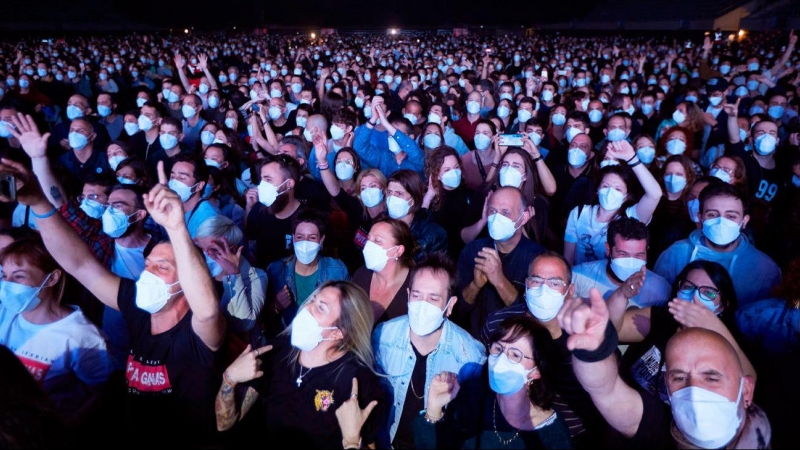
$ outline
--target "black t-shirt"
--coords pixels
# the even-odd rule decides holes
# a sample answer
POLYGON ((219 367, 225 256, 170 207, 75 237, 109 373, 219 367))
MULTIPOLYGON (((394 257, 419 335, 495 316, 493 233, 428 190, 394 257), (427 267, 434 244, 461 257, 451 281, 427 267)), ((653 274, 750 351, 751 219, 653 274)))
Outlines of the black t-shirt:
POLYGON ((275 134, 279 134, 282 136, 286 136, 288 132, 292 131, 296 127, 296 123, 293 117, 289 117, 285 123, 280 126, 276 126, 273 121, 270 120, 269 125, 272 129, 275 134))
POLYGON ((135 280, 121 279, 117 301, 130 337, 130 348, 126 366, 127 399, 130 429, 140 434, 144 432, 151 436, 159 436, 159 444, 164 444, 163 439, 175 439, 176 443, 183 447, 192 442, 206 442, 215 435, 214 401, 221 382, 221 371, 216 359, 217 353, 208 348, 192 328, 190 311, 171 329, 157 335, 151 335, 151 315, 135 306, 136 288, 135 280))
POLYGON ((425 407, 424 403, 427 361, 428 355, 421 355, 413 344, 411 345, 416 357, 416 362, 411 376, 402 411, 401 416, 392 446, 394 449, 403 448, 416 448, 414 433, 413 424, 419 414, 425 407))
POLYGON ((365 446, 376 441, 379 428, 385 423, 387 402, 385 392, 380 386, 378 376, 368 368, 361 364, 352 352, 326 365, 310 369, 302 367, 297 361, 289 360, 292 347, 286 337, 279 337, 273 343, 274 349, 264 355, 265 376, 252 382, 252 386, 258 391, 266 418, 266 434, 264 442, 268 442, 270 447, 303 449, 312 448, 341 448, 342 436, 335 414, 336 409, 350 398, 353 378, 358 379, 358 398, 360 407, 364 408, 373 400, 378 400, 378 404, 369 417, 362 430, 362 441, 365 446), (298 386, 297 379, 302 369, 302 383, 298 386))
POLYGON ((295 198, 305 206, 311 207, 324 212, 331 212, 331 197, 327 190, 322 184, 307 176, 303 176, 297 184, 295 191, 295 198))
POLYGON ((679 326, 666 307, 651 307, 650 331, 643 341, 629 346, 622 358, 620 365, 620 376, 631 386, 665 401, 669 400, 662 370, 664 366, 664 354, 667 342, 676 332, 679 326))
POLYGON ((290 217, 280 219, 269 213, 267 207, 260 203, 255 205, 248 215, 245 232, 247 238, 256 241, 256 252, 254 266, 265 269, 272 262, 290 255, 292 236, 291 224, 293 219, 302 208, 298 208, 290 217))
POLYGON ((643 413, 639 427, 635 435, 621 444, 626 448, 645 448, 649 449, 658 448, 664 448, 669 449, 676 448, 675 442, 670 431, 672 420, 672 415, 669 406, 659 400, 654 396, 639 392, 643 403, 643 413))

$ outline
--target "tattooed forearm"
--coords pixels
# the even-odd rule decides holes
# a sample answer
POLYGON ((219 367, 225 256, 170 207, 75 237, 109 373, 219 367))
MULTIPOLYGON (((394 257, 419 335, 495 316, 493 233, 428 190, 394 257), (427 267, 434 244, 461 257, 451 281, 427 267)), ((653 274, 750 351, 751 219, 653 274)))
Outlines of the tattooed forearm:
POLYGON ((50 189, 50 194, 52 198, 56 201, 61 201, 62 197, 60 189, 56 186, 51 186, 50 189))
POLYGON ((237 417, 234 392, 234 388, 223 376, 223 381, 215 402, 215 409, 217 428, 220 431, 224 431, 230 429, 236 421, 237 417))

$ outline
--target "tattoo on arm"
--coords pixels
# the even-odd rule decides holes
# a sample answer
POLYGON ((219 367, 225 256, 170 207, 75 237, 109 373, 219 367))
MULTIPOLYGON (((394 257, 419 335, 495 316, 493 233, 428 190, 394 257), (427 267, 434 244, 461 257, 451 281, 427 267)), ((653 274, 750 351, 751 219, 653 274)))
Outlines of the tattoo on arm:
POLYGON ((56 186, 51 186, 50 190, 50 194, 53 199, 57 201, 61 200, 62 197, 60 189, 56 186))
POLYGON ((233 426, 237 418, 236 407, 233 387, 223 380, 223 382, 215 401, 215 409, 217 428, 220 431, 228 430, 233 426))

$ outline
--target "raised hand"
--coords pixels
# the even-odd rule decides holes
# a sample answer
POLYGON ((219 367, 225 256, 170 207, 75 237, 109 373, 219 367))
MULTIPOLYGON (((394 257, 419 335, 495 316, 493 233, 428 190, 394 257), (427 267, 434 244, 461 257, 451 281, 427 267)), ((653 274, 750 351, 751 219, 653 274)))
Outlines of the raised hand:
POLYGON ((348 443, 357 444, 361 438, 361 429, 378 402, 375 400, 371 401, 364 409, 361 409, 358 400, 358 382, 355 376, 352 380, 351 397, 341 405, 335 412, 336 417, 343 437, 343 442, 348 443))
POLYGON ((620 161, 627 161, 634 157, 636 153, 630 143, 623 139, 624 140, 613 142, 609 142, 607 148, 607 153, 611 156, 620 161))
MULTIPOLYGON (((36 204, 46 200, 36 177, 33 173, 22 164, 15 161, 4 158, 0 160, 0 174, 12 175, 14 177, 16 192, 16 202, 27 206, 36 204)), ((0 195, 0 202, 14 202, 15 198, 10 198, 0 195)))
POLYGON ((640 270, 636 272, 623 282, 619 289, 621 289, 625 297, 629 299, 634 297, 639 294, 640 291, 644 284, 647 270, 646 266, 642 266, 640 270))
POLYGON ((440 411, 456 397, 460 389, 457 374, 451 372, 443 371, 433 377, 428 392, 427 406, 427 411, 437 413, 437 418, 441 416, 440 411))
POLYGON ((186 226, 183 203, 180 197, 168 187, 168 179, 165 173, 163 161, 159 161, 157 168, 159 182, 150 191, 143 196, 146 209, 155 221, 166 229, 174 231, 186 226))
POLYGON ((175 64, 177 69, 183 69, 185 66, 185 61, 181 54, 178 52, 176 52, 174 59, 175 64))
POLYGON ((245 192, 246 208, 248 210, 252 209, 259 201, 257 188, 250 188, 245 192))
POLYGON ((272 349, 272 345, 269 345, 253 350, 251 345, 249 344, 236 360, 226 369, 225 374, 226 379, 234 384, 243 383, 263 376, 263 372, 261 369, 261 361, 258 357, 272 349))
POLYGON ((232 251, 227 241, 224 238, 220 241, 211 241, 209 252, 209 256, 219 264, 223 270, 223 275, 235 275, 239 273, 239 269, 242 251, 245 246, 239 246, 236 252, 232 251))
POLYGON ((294 297, 292 293, 285 284, 282 289, 276 294, 275 309, 276 312, 280 312, 284 310, 291 305, 294 301, 294 297))
POLYGON ((609 312, 606 304, 601 294, 596 288, 591 288, 589 296, 590 304, 586 304, 581 298, 566 299, 557 316, 559 324, 566 333, 570 335, 567 341, 567 349, 572 350, 582 350, 593 351, 599 348, 605 337, 605 332, 609 319, 609 312))
POLYGON ((710 309, 696 301, 688 301, 680 299, 673 299, 668 304, 668 309, 678 323, 685 327, 698 327, 715 330, 720 326, 725 327, 718 317, 710 309))
POLYGON ((484 273, 489 282, 496 286, 501 285, 505 276, 503 273, 502 263, 498 252, 494 248, 488 247, 484 247, 479 251, 478 255, 474 260, 476 269, 478 269, 484 273))
POLYGON ((17 115, 11 117, 11 124, 14 127, 7 127, 9 131, 20 143, 23 149, 31 159, 46 157, 47 140, 51 136, 49 132, 42 135, 37 126, 33 118, 29 115, 25 115, 21 113, 17 113, 17 115))
POLYGON ((201 53, 198 57, 198 63, 197 67, 202 70, 204 70, 208 68, 207 64, 208 58, 206 54, 205 53, 201 53))
POLYGON ((723 109, 726 114, 730 117, 737 117, 739 108, 740 100, 741 102, 741 97, 737 97, 736 102, 732 104, 727 102, 723 103, 723 109))

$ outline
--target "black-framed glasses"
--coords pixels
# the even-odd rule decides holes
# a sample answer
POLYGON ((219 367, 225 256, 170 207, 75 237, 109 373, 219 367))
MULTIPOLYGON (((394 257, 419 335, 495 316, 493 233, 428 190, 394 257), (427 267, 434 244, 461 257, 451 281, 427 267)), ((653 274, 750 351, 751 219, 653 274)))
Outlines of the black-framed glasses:
POLYGON ((687 298, 693 295, 695 291, 697 291, 701 299, 708 301, 714 301, 720 295, 720 291, 718 289, 708 286, 698 286, 687 280, 681 280, 678 285, 680 293, 684 294, 687 298))
POLYGON ((524 359, 528 359, 533 360, 533 358, 524 355, 521 350, 511 347, 507 348, 498 342, 494 342, 489 349, 489 354, 494 357, 498 357, 500 354, 505 353, 510 361, 515 364, 519 364, 524 359))
POLYGON ((525 279, 526 287, 533 288, 537 288, 545 284, 552 289, 559 290, 568 285, 564 280, 555 277, 547 279, 533 275, 535 276, 530 276, 525 279))

